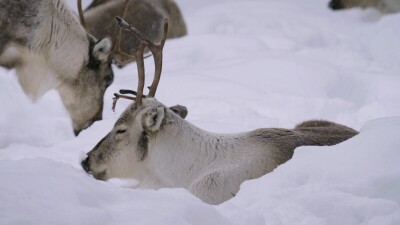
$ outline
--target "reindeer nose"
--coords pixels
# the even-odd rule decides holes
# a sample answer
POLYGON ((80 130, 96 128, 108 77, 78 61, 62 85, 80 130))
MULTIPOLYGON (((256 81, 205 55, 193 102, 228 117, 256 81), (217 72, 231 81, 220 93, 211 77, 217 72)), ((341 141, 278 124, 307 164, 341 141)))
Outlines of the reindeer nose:
POLYGON ((90 167, 89 161, 89 157, 86 158, 86 159, 81 162, 81 165, 84 170, 88 173, 91 172, 90 167))
POLYGON ((75 130, 74 128, 74 132, 75 136, 78 136, 81 131, 82 130, 75 130))

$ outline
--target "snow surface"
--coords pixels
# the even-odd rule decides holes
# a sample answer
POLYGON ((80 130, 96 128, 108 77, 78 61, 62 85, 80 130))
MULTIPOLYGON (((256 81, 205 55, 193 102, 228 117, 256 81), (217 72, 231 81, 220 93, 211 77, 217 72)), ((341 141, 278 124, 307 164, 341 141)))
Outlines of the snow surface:
MULTIPOLYGON (((105 99, 104 120, 97 122, 78 137, 74 137, 70 120, 56 92, 51 91, 35 104, 31 103, 18 85, 14 72, 0 68, 0 224, 108 224, 112 225, 131 224, 214 224, 333 225, 342 224, 393 225, 400 224, 400 106, 400 13, 382 17, 373 10, 363 11, 356 9, 332 13, 327 7, 327 1, 305 0, 178 0, 188 26, 189 35, 183 38, 168 41, 165 48, 163 75, 157 95, 158 99, 168 105, 181 104, 189 108, 188 120, 200 127, 215 132, 237 132, 263 127, 281 127, 290 128, 307 119, 325 119, 344 124, 361 131, 359 135, 341 144, 330 147, 301 147, 296 150, 293 159, 261 178, 245 182, 236 197, 218 206, 207 205, 183 189, 140 190, 124 188, 127 182, 115 179, 108 182, 98 181, 85 174, 79 165, 80 160, 108 131, 129 102, 120 100, 116 113, 111 112, 112 94, 122 88, 136 88, 136 65, 130 65, 121 70, 115 69, 116 76, 114 84, 106 92, 105 99)), ((146 60, 148 71, 152 70, 152 60, 146 60)))

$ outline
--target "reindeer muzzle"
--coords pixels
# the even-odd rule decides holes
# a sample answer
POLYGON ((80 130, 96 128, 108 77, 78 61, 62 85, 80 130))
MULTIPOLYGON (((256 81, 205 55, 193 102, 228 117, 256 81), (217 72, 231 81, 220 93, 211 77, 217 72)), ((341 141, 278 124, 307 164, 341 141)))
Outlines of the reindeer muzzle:
POLYGON ((89 161, 89 157, 86 158, 86 159, 81 162, 81 164, 82 168, 86 171, 84 172, 91 173, 89 161))

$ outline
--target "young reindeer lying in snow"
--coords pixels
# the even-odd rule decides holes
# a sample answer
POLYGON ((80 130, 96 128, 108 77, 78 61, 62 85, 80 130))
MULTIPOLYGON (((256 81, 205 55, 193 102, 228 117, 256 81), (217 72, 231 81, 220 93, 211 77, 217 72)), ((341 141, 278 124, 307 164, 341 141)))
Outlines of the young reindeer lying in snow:
MULTIPOLYGON (((129 97, 116 94, 116 97, 134 98, 135 102, 128 107, 117 121, 113 129, 89 152, 87 158, 81 163, 84 170, 100 180, 105 180, 115 177, 136 179, 139 183, 136 187, 156 189, 166 187, 178 187, 185 188, 205 202, 211 204, 219 204, 233 197, 239 191, 240 185, 245 180, 257 178, 273 170, 278 166, 292 158, 295 147, 307 145, 333 145, 349 139, 359 132, 345 126, 331 122, 315 120, 304 122, 292 129, 271 128, 267 129, 259 129, 247 132, 234 134, 218 134, 203 130, 186 121, 154 98, 155 93, 161 72, 161 61, 157 61, 155 77, 148 96, 143 99, 144 69, 142 60, 138 60, 139 81, 138 92, 136 98, 129 97)), ((136 29, 119 19, 120 27, 137 35, 142 42, 142 46, 149 46, 154 56, 161 55, 166 33, 160 45, 155 45, 144 38, 136 29)), ((135 52, 141 54, 141 48, 135 52)), ((167 29, 167 23, 165 23, 165 33, 167 29)))

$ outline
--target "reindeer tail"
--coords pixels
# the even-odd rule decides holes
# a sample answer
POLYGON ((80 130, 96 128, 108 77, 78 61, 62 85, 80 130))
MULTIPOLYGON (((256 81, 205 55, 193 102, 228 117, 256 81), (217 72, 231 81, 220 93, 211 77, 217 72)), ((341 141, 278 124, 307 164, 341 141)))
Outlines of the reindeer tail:
POLYGON ((294 128, 294 131, 299 134, 297 141, 298 146, 315 146, 334 145, 344 141, 358 134, 359 133, 355 130, 346 126, 331 122, 322 120, 312 120, 301 123, 294 128))

